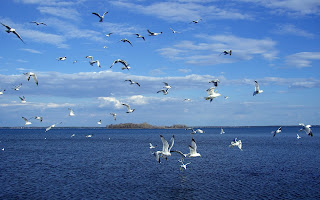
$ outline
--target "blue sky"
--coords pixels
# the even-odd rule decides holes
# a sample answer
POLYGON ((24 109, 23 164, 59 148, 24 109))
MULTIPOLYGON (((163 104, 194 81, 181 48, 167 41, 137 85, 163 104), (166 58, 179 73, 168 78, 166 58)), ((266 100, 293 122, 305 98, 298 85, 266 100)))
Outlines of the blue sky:
POLYGON ((97 121, 102 120, 102 126, 119 123, 140 123, 145 122, 156 125, 184 124, 190 126, 282 125, 319 124, 320 104, 318 103, 320 78, 319 67, 320 61, 319 36, 320 2, 316 0, 299 1, 295 0, 233 0, 229 1, 207 0, 182 0, 160 1, 132 0, 97 1, 93 0, 9 0, 3 2, 0 11, 0 22, 16 29, 26 44, 21 42, 14 34, 5 32, 6 28, 1 25, 0 36, 1 45, 0 54, 0 90, 7 89, 0 97, 0 126, 25 126, 22 117, 30 118, 36 116, 43 116, 43 123, 31 118, 32 126, 47 126, 59 122, 64 122, 59 126, 98 126, 97 121), (207 83, 216 77, 221 81, 217 89, 221 96, 210 102, 204 99, 207 94, 206 90, 214 85, 207 83), (121 70, 121 64, 110 65, 117 59, 125 60, 130 64, 131 70, 121 70), (168 82, 172 87, 167 96, 156 92, 163 88, 163 82, 168 82), (28 81, 25 72, 35 72, 39 81, 39 87, 32 80, 28 81), (90 66, 86 56, 91 56, 100 61, 102 67, 90 66), (258 81, 263 93, 253 96, 254 80, 258 81), (102 23, 92 12, 102 13, 108 11, 102 23), (133 113, 127 114, 123 102, 136 109, 133 113), (124 82, 128 78, 140 83, 141 87, 124 82), (164 33, 157 36, 148 36, 147 30, 164 33), (219 55, 222 51, 232 49, 232 55, 219 55), (125 38, 130 40, 134 47, 119 41, 125 38), (11 89, 20 83, 24 84, 18 92, 11 89), (68 116, 68 108, 72 108, 76 114, 72 117, 68 116), (112 120, 111 112, 118 113, 117 121, 112 120), (27 103, 22 104, 18 96, 25 96, 27 103), (47 26, 33 24, 32 21, 45 22, 47 26), (135 33, 143 35, 146 39, 136 38, 135 33), (57 58, 67 56, 66 61, 58 61, 57 58), (189 22, 199 19, 203 19, 197 24, 189 22), (170 28, 180 32, 173 34, 170 28), (190 98, 191 102, 185 102, 184 98, 190 98), (112 31, 110 37, 104 36, 112 31))

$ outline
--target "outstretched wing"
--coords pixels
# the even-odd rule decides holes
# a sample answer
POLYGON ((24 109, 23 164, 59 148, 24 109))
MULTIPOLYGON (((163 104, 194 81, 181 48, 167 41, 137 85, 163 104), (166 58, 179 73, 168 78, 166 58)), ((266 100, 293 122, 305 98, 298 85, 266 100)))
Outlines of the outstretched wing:
POLYGON ((255 91, 259 91, 259 85, 257 81, 255 79, 255 91))
POLYGON ((93 12, 92 14, 93 14, 99 17, 100 18, 102 17, 97 13, 93 12))
POLYGON ((160 135, 162 143, 163 143, 163 147, 162 151, 164 152, 168 152, 169 146, 169 144, 168 143, 162 135, 160 135))

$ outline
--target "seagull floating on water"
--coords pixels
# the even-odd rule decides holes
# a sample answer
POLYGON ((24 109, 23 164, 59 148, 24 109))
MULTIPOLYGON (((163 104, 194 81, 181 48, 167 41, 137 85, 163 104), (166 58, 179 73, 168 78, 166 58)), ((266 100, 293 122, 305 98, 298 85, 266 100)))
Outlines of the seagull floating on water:
POLYGON ((208 83, 213 83, 216 88, 218 85, 218 83, 220 83, 219 79, 216 79, 212 80, 208 83))
POLYGON ((201 154, 197 152, 197 146, 195 141, 193 137, 192 140, 191 145, 189 145, 190 153, 186 154, 183 155, 186 157, 201 157, 201 154))
POLYGON ((255 79, 255 91, 253 92, 253 96, 254 96, 263 92, 264 91, 259 89, 259 85, 257 81, 255 79))
POLYGON ((19 97, 21 101, 21 103, 26 103, 25 97, 23 96, 24 97, 19 97))
POLYGON ((6 32, 9 33, 14 33, 24 44, 24 42, 18 33, 17 33, 15 29, 14 29, 9 26, 2 23, 1 24, 7 28, 6 32))
POLYGON ((304 125, 303 123, 299 123, 300 126, 303 126, 301 130, 300 128, 300 131, 305 131, 307 135, 311 136, 312 138, 313 134, 312 131, 310 127, 312 126, 310 125, 304 125))
POLYGON ((21 118, 25 121, 25 125, 28 125, 33 124, 29 121, 27 121, 29 120, 24 117, 21 118))
POLYGON ((57 125, 63 123, 61 122, 59 123, 57 123, 52 125, 47 128, 46 128, 45 132, 49 131, 50 130, 56 126, 57 125))
POLYGON ((145 37, 137 33, 135 34, 137 37, 138 38, 143 38, 141 39, 145 40, 145 37))
POLYGON ((222 95, 216 92, 218 91, 215 91, 215 87, 212 87, 207 90, 208 94, 208 96, 203 98, 205 98, 205 100, 210 100, 211 103, 213 99, 218 97, 222 95))
POLYGON ((90 135, 86 135, 86 138, 90 138, 93 137, 93 134, 88 134, 90 135))
POLYGON ((149 36, 156 36, 162 34, 162 32, 159 33, 151 32, 148 28, 147 32, 148 30, 149 36))
POLYGON ((91 14, 93 14, 99 17, 100 18, 99 22, 103 22, 103 20, 105 16, 108 12, 109 11, 105 12, 102 16, 99 14, 94 12, 91 14))
POLYGON ((111 113, 109 114, 113 116, 115 121, 116 121, 116 118, 117 114, 115 113, 111 113))
POLYGON ((158 145, 153 146, 152 143, 149 143, 149 148, 152 149, 156 147, 158 145))
POLYGON ((126 113, 131 113, 135 111, 135 109, 131 109, 129 105, 128 104, 124 104, 124 102, 122 105, 126 106, 128 110, 126 113))
POLYGON ((38 85, 38 82, 36 74, 32 72, 28 72, 26 73, 22 73, 27 76, 27 80, 29 81, 31 77, 32 77, 37 85, 38 85))
POLYGON ((177 151, 171 150, 174 144, 174 134, 171 139, 171 143, 170 147, 169 144, 161 134, 160 137, 163 145, 162 150, 163 151, 157 151, 152 154, 156 157, 156 160, 160 163, 161 163, 160 161, 160 157, 162 157, 166 159, 167 161, 167 157, 171 156, 171 153, 176 152, 174 153, 179 153, 180 155, 185 157, 183 153, 181 151, 177 151))
POLYGON ((223 51, 224 52, 220 53, 219 57, 221 54, 228 55, 228 53, 231 57, 232 51, 233 50, 225 51, 227 50, 223 51))
POLYGON ((129 70, 130 69, 129 64, 128 65, 126 61, 121 59, 117 59, 117 61, 116 59, 110 67, 111 68, 112 68, 114 64, 119 63, 120 63, 125 67, 120 68, 123 70, 125 69, 129 70))
POLYGON ((41 24, 46 26, 48 25, 42 22, 39 22, 33 21, 29 23, 35 23, 36 25, 40 25, 41 24))
POLYGON ((128 43, 133 47, 132 43, 127 39, 126 38, 124 39, 119 40, 123 42, 125 43, 126 41, 128 43))
POLYGON ((40 120, 41 123, 43 121, 43 117, 37 116, 33 117, 37 120, 40 120))
POLYGON ((230 144, 229 147, 232 147, 237 146, 242 152, 242 141, 241 140, 237 140, 237 138, 235 138, 234 141, 231 142, 231 146, 230 144))
POLYGON ((68 108, 69 112, 69 116, 75 116, 74 111, 70 108, 68 108))
POLYGON ((130 85, 135 84, 137 84, 140 88, 140 84, 137 82, 132 81, 132 80, 129 79, 124 81, 129 81, 130 83, 130 85))
POLYGON ((275 135, 281 132, 281 128, 283 127, 280 127, 275 131, 270 132, 273 134, 273 137, 277 136, 275 135))
POLYGON ((57 60, 59 61, 63 61, 67 59, 66 55, 65 57, 58 57, 57 60))

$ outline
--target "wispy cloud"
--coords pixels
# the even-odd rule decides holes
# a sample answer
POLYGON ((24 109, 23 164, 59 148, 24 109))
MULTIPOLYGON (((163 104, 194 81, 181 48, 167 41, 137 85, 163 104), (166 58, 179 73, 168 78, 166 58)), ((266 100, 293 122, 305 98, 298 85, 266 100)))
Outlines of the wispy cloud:
POLYGON ((312 65, 312 61, 319 61, 320 59, 320 52, 301 52, 299 53, 293 54, 286 57, 285 59, 285 63, 289 66, 297 67, 298 68, 311 67, 312 65))
POLYGON ((283 25, 278 25, 276 30, 275 30, 272 32, 277 34, 284 35, 293 35, 305 37, 310 38, 314 38, 314 34, 308 32, 304 30, 297 28, 295 25, 291 24, 285 24, 283 25))
POLYGON ((77 10, 73 8, 57 7, 39 6, 38 9, 41 13, 45 14, 49 14, 54 16, 68 19, 77 20, 78 20, 80 15, 78 11, 77 10))
POLYGON ((43 53, 37 50, 27 48, 24 48, 20 49, 20 50, 32 53, 37 54, 41 54, 43 53))

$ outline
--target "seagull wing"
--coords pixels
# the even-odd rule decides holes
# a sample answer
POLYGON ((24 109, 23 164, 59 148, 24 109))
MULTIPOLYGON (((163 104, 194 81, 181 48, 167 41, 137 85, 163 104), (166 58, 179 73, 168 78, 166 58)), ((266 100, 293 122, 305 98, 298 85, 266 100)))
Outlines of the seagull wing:
POLYGON ((174 144, 174 135, 173 135, 170 141, 171 141, 171 144, 169 148, 169 150, 170 152, 174 144))
POLYGON ((175 150, 171 150, 170 153, 172 153, 172 152, 180 154, 181 156, 185 157, 187 156, 180 151, 175 150))
POLYGON ((12 28, 10 27, 9 26, 2 23, 1 24, 7 28, 9 30, 12 28))
POLYGON ((29 120, 24 117, 22 117, 27 124, 28 121, 29 120))
POLYGON ((162 143, 163 143, 163 147, 162 152, 168 152, 169 148, 169 144, 168 143, 164 138, 162 135, 160 135, 162 143))
POLYGON ((122 104, 122 105, 126 106, 129 111, 130 107, 128 104, 127 104, 122 104))
POLYGON ((100 18, 102 17, 97 13, 93 12, 92 14, 93 14, 99 17, 100 18))
POLYGON ((104 16, 109 12, 107 11, 102 15, 104 16))
POLYGON ((194 151, 196 152, 197 148, 196 142, 195 141, 193 137, 192 139, 191 146, 194 151))
POLYGON ((257 81, 255 79, 255 91, 259 91, 259 85, 257 81))
MULTIPOLYGON (((35 74, 30 76, 34 77, 33 78, 36 84, 38 85, 38 81, 36 75, 35 74)), ((30 80, 30 77, 29 78, 30 80)))
POLYGON ((24 42, 19 34, 15 31, 12 32, 15 34, 24 44, 24 42))

